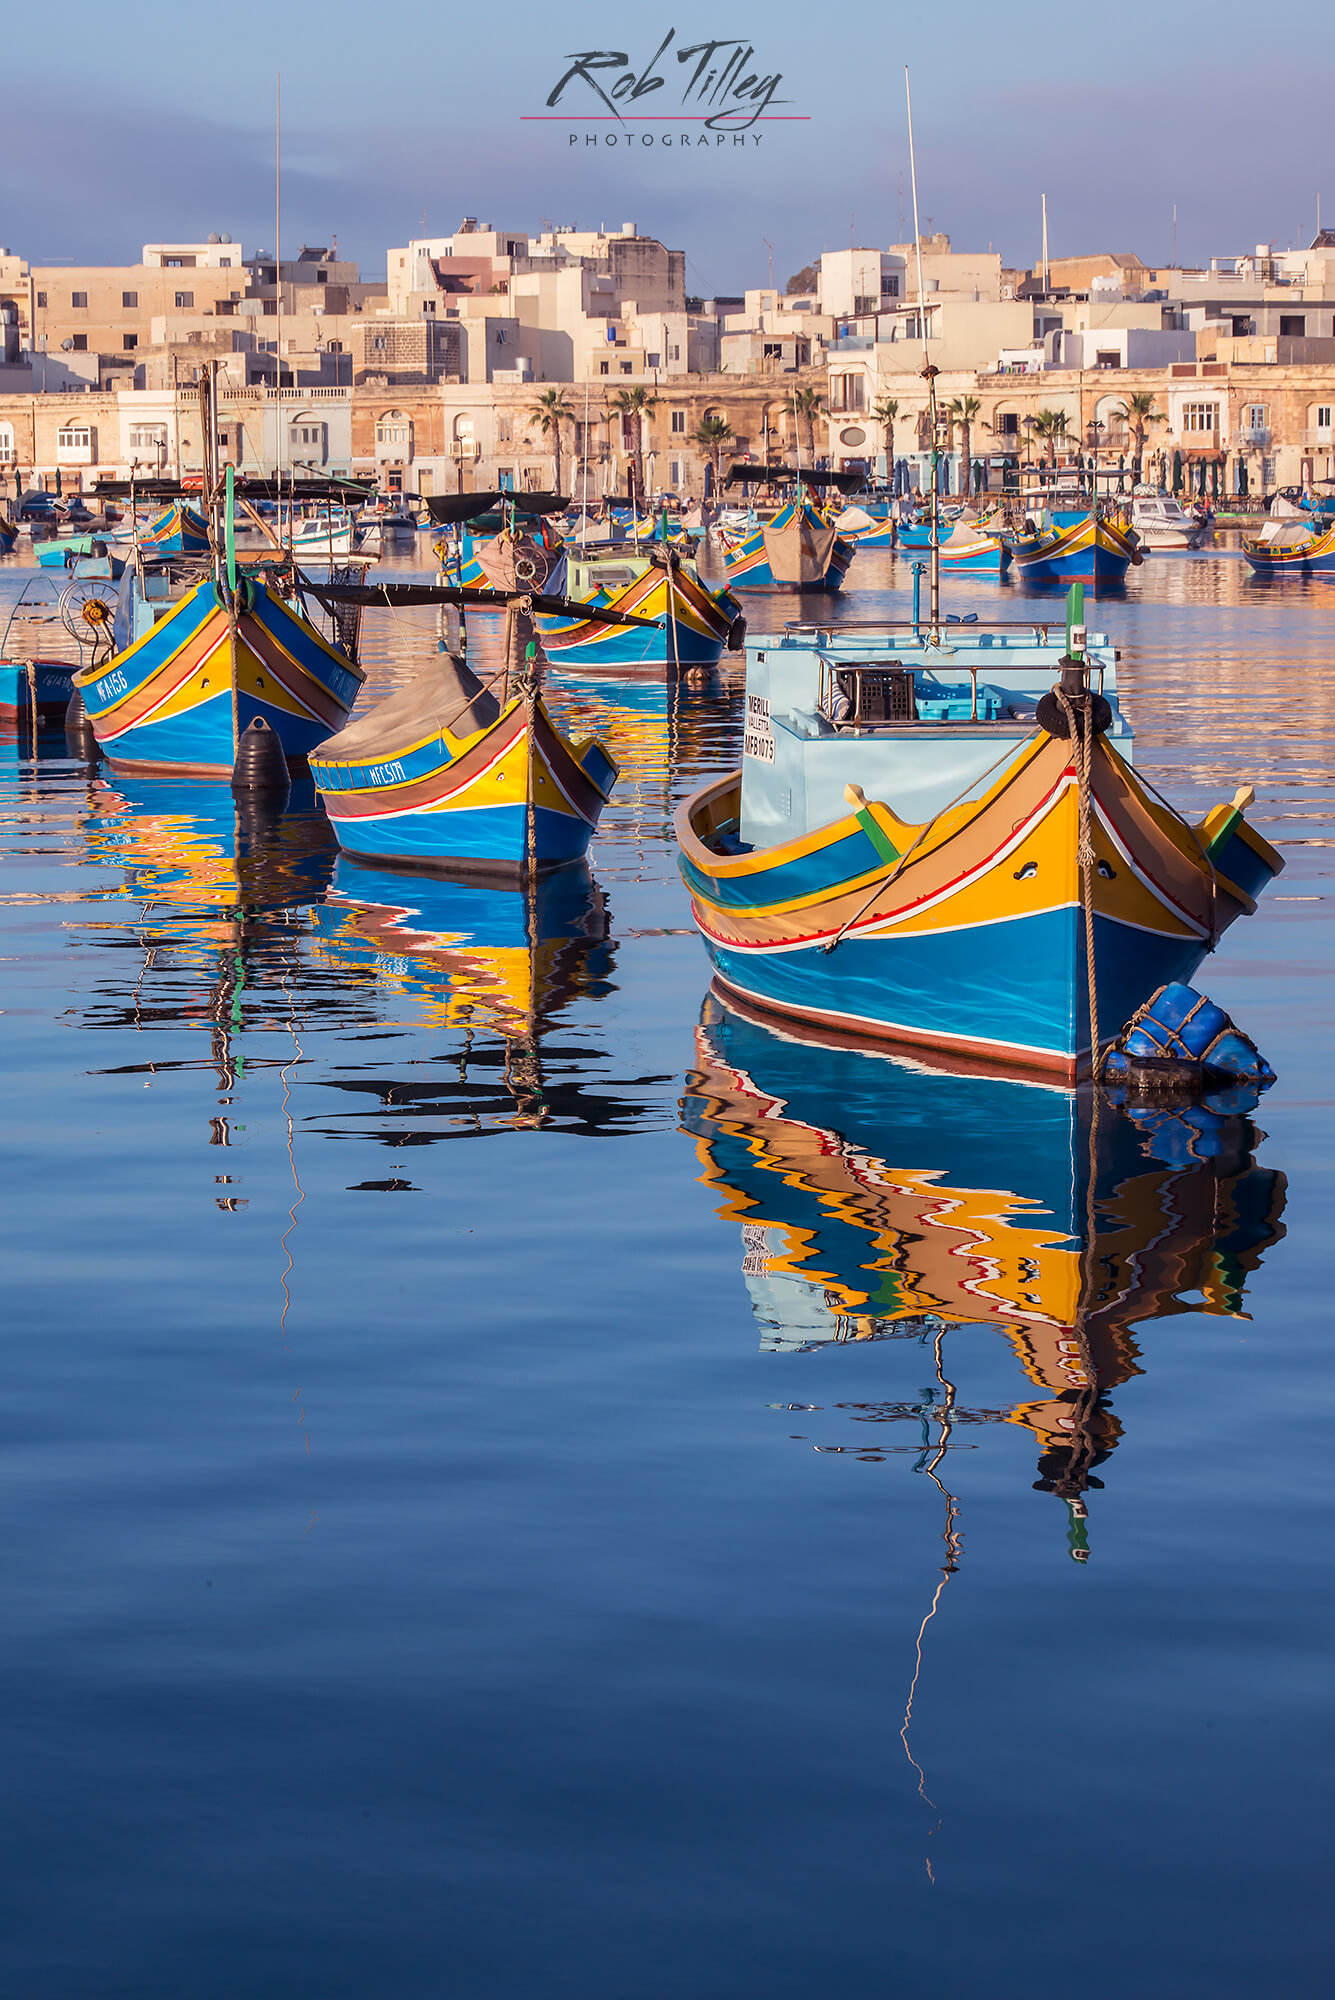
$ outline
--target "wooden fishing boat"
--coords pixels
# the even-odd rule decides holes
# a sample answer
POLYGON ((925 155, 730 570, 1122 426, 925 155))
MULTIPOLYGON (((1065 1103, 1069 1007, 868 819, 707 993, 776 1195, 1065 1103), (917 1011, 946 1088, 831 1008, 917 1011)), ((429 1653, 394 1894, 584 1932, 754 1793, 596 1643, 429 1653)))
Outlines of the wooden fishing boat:
POLYGON ((728 590, 751 589, 803 592, 839 590, 855 552, 855 544, 843 537, 803 495, 783 505, 772 518, 738 537, 720 531, 716 538, 723 560, 723 582, 728 590))
POLYGON ((182 501, 173 501, 157 519, 139 535, 139 544, 142 549, 160 554, 204 554, 210 547, 207 522, 201 514, 182 501))
POLYGON ((677 813, 680 866, 715 972, 733 994, 777 1013, 852 1035, 958 1053, 1072 1081, 1091 1061, 1089 971, 1095 983, 1099 1055, 1158 986, 1186 979, 1283 862, 1243 816, 1246 793, 1191 827, 1136 779, 1104 645, 1085 652, 1083 628, 1069 624, 1060 695, 1042 689, 1054 648, 1044 645, 1020 667, 985 627, 910 630, 842 649, 836 627, 751 639, 747 651, 747 725, 742 769, 706 784, 677 813), (1082 781, 1082 750, 1068 739, 1071 709, 1080 733, 1095 718, 1087 786, 1082 781), (1084 901, 1092 905, 1093 966, 1087 964, 1084 901), (1081 833, 1088 833, 1098 865, 1081 869, 1081 833))
POLYGON ((661 668, 669 673, 716 665, 726 645, 739 650, 745 626, 740 606, 727 588, 712 589, 702 582, 694 563, 660 541, 587 555, 566 554, 565 594, 600 614, 597 623, 578 617, 539 616, 537 623, 546 656, 551 665, 575 670, 661 668), (654 627, 612 623, 619 611, 640 620, 658 621, 654 627))
POLYGON ((844 509, 836 518, 834 524, 840 536, 852 542, 856 550, 894 548, 897 540, 897 528, 893 517, 887 512, 878 515, 857 504, 844 509))
POLYGON ((1074 582, 1095 586, 1124 581, 1128 567, 1140 565, 1143 560, 1135 533, 1110 519, 1087 511, 1077 514, 1059 515, 1036 537, 1014 539, 1012 545, 1015 563, 1023 580, 1066 586, 1074 582))
POLYGON ((682 1105, 682 1129, 696 1141, 702 1179, 724 1218, 741 1232, 742 1271, 763 1348, 788 1352, 941 1330, 943 1324, 992 1328, 1009 1344, 1022 1372, 1022 1394, 990 1417, 1028 1429, 1040 1450, 1039 1489, 1051 1491, 1106 1459, 1122 1433, 1108 1395, 1142 1370, 1137 1328, 1147 1320, 1196 1313, 1236 1318, 1243 1310, 1246 1283, 1283 1231, 1286 1178, 1253 1159, 1259 1135, 1246 1114, 1205 1104, 1120 1108, 1103 1096, 1095 1119, 1089 1095, 970 1073, 948 1073, 786 1029, 779 1033, 729 995, 709 996, 682 1105))
POLYGON ((319 611, 299 593, 285 558, 261 558, 239 566, 235 593, 215 576, 214 565, 186 557, 156 561, 142 557, 122 577, 113 657, 74 676, 100 747, 116 769, 231 779, 243 735, 257 721, 274 734, 291 770, 301 770, 311 749, 343 726, 364 678, 356 657, 360 610, 328 615, 324 632, 312 621, 319 611))
POLYGON ((617 776, 617 765, 593 737, 574 743, 561 734, 532 683, 500 702, 456 655, 440 654, 410 683, 326 742, 310 757, 311 770, 341 847, 363 857, 445 871, 516 874, 558 866, 582 858, 617 776))
POLYGON ((1244 556, 1255 573, 1268 576, 1287 574, 1307 575, 1335 572, 1335 522, 1321 528, 1310 521, 1290 518, 1267 522, 1258 537, 1243 537, 1242 545, 1244 556))

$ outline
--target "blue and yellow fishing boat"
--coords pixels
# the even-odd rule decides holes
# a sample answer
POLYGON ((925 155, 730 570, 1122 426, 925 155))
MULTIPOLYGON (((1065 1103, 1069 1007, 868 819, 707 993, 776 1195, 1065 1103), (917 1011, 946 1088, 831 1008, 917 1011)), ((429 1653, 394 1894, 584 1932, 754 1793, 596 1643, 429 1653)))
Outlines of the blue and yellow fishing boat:
POLYGON ((1099 1057, 1137 1009, 1163 984, 1185 980, 1284 863, 1244 818, 1245 792, 1190 826, 1138 781, 1130 764, 1131 731, 1116 705, 1115 668, 1105 642, 1086 652, 1082 627, 1068 629, 1068 649, 979 625, 855 635, 845 648, 836 628, 799 628, 749 641, 743 767, 704 786, 677 813, 680 866, 715 972, 731 993, 769 1010, 857 1038, 909 1044, 1072 1080, 1091 1063, 1089 977, 1094 979, 1099 1057), (1097 865, 1081 868, 1082 838, 1088 836, 1097 865), (1091 907, 1092 959, 1086 949, 1085 903, 1091 907), (1094 718, 1088 770, 1081 745, 1094 718))
POLYGON ((1306 575, 1335 572, 1335 521, 1324 527, 1302 520, 1289 518, 1267 523, 1259 536, 1242 538, 1243 554, 1255 573, 1267 576, 1287 574, 1306 575))
POLYGON ((1143 561, 1135 532, 1096 512, 1053 515, 1052 523, 1035 536, 1015 539, 1011 544, 1016 565, 1023 580, 1065 586, 1075 582, 1095 586, 1124 581, 1128 568, 1143 561))
POLYGON ((702 582, 694 563, 660 540, 637 547, 632 544, 587 555, 569 551, 566 558, 565 595, 599 613, 598 621, 541 614, 536 620, 546 658, 553 666, 576 670, 662 668, 669 674, 716 665, 726 645, 740 651, 745 625, 740 606, 728 588, 712 589, 702 582), (613 622, 618 611, 636 619, 657 621, 651 627, 613 622))
POLYGON ((364 678, 355 656, 358 619, 332 624, 327 638, 279 586, 288 574, 283 565, 257 563, 237 575, 235 594, 208 569, 188 560, 129 565, 122 580, 115 625, 116 651, 110 659, 81 671, 74 679, 100 747, 116 769, 230 779, 243 734, 257 720, 274 733, 291 769, 301 770, 309 752, 345 722, 364 678))
POLYGON ((758 524, 746 535, 734 536, 720 529, 716 537, 723 556, 723 582, 728 590, 753 589, 806 592, 839 590, 855 552, 855 543, 844 537, 801 493, 778 510, 770 520, 758 524))
POLYGON ((617 765, 594 737, 573 743, 559 731, 532 683, 500 701, 457 656, 441 653, 414 681, 325 742, 309 763, 341 847, 363 857, 443 871, 515 874, 558 866, 582 858, 617 777, 617 765))
POLYGON ((210 546, 207 524, 204 517, 186 503, 178 500, 171 503, 165 510, 139 537, 139 547, 161 554, 204 554, 210 546))

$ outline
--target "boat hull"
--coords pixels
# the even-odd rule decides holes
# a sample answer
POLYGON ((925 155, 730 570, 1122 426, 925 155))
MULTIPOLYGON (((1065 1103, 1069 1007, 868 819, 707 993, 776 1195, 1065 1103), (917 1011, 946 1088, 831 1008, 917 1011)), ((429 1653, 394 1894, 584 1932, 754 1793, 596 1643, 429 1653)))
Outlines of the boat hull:
POLYGON ((1023 580, 1063 586, 1076 582, 1094 586, 1124 582, 1128 568, 1143 560, 1135 542, 1110 523, 1087 517, 1059 530, 1053 539, 1015 546, 1015 562, 1023 580))
POLYGON ((363 680, 359 667, 321 638, 298 612, 257 580, 243 580, 237 589, 241 605, 235 637, 219 590, 210 577, 194 587, 162 621, 110 661, 74 676, 100 747, 114 768, 145 774, 163 773, 231 779, 240 737, 257 716, 274 732, 292 771, 304 769, 309 752, 345 722, 363 680))
POLYGON ((616 767, 595 741, 575 747, 556 728, 540 699, 532 705, 517 697, 491 726, 464 742, 454 755, 442 734, 365 762, 311 758, 311 770, 340 846, 352 856, 420 869, 513 876, 526 872, 531 858, 538 871, 561 866, 583 858, 616 775, 616 767))
POLYGON ((541 615, 536 620, 546 657, 553 666, 583 670, 651 666, 670 670, 714 667, 718 662, 741 610, 727 590, 710 591, 691 572, 676 570, 670 594, 666 572, 656 566, 633 583, 610 595, 601 591, 592 602, 605 617, 620 610, 635 618, 662 620, 660 627, 620 626, 541 615))
POLYGON ((1335 524, 1296 548, 1268 547, 1259 540, 1243 540, 1243 554, 1255 574, 1268 576, 1287 574, 1309 575, 1335 573, 1335 524))
MULTIPOLYGON (((678 812, 680 866, 714 970, 727 989, 752 1004, 846 1036, 923 1047, 1073 1081, 1090 1060, 1090 1018, 1081 874, 1079 780, 1067 745, 1038 731, 1024 741, 986 794, 914 828, 881 803, 866 803, 846 819, 775 847, 730 853, 709 845, 713 828, 736 826, 741 794, 740 776, 706 786, 678 812)), ((1234 807, 1219 808, 1193 830, 1146 793, 1116 750, 1097 739, 1094 792, 1094 960, 1100 1049, 1160 985, 1189 978, 1224 926, 1255 907, 1254 897, 1283 862, 1234 807)))

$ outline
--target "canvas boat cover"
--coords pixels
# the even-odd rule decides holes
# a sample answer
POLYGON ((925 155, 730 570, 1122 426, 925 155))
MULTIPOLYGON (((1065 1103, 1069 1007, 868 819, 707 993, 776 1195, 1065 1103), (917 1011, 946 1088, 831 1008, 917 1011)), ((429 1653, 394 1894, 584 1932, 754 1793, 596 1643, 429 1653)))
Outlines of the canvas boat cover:
POLYGON ((763 538, 770 571, 776 582, 803 585, 820 583, 826 577, 837 533, 835 527, 819 525, 813 516, 805 512, 782 528, 766 526, 763 530, 763 538))
POLYGON ((500 704, 458 655, 438 654, 413 681, 324 741, 315 754, 321 760, 382 761, 448 728, 455 736, 467 736, 491 725, 500 715, 500 704))

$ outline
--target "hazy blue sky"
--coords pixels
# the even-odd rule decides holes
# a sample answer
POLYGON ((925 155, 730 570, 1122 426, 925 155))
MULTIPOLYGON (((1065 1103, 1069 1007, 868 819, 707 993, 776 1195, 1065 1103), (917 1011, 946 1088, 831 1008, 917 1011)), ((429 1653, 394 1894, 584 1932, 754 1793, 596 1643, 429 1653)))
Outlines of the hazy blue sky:
MULTIPOLYGON (((1185 262, 1270 242, 1311 240, 1319 192, 1335 225, 1335 168, 1322 188, 1335 104, 1335 8, 1296 0, 1276 9, 1234 0, 1123 0, 1114 8, 958 3, 935 7, 784 0, 670 7, 449 0, 277 0, 268 8, 67 0, 57 10, 10 6, 4 28, 5 163, 0 181, 0 240, 35 261, 134 261, 143 242, 231 230, 248 248, 273 246, 274 71, 283 71, 283 250, 333 237, 372 276, 384 271, 386 245, 452 229, 463 214, 530 229, 544 216, 585 226, 629 220, 688 252, 688 287, 705 294, 766 282, 769 237, 779 282, 823 248, 897 237, 901 170, 909 209, 902 65, 912 64, 921 214, 962 248, 998 247, 1010 263, 1031 264, 1039 253, 1039 195, 1047 191, 1052 255, 1112 248, 1167 262, 1177 201, 1179 255, 1185 262), (634 108, 677 113, 687 72, 673 61, 677 47, 742 31, 760 74, 781 73, 782 110, 810 121, 759 125, 760 146, 644 147, 638 138, 691 127, 633 126, 634 146, 581 143, 608 126, 531 123, 575 50, 623 49, 639 75, 671 27, 676 39, 658 68, 666 83, 634 108)), ((560 109, 601 110, 591 92, 576 82, 560 109)))

